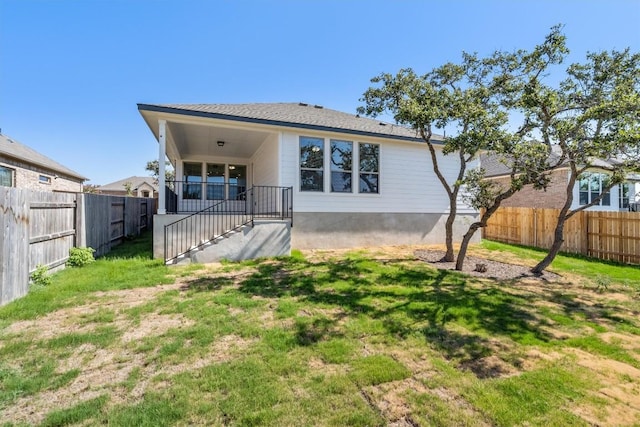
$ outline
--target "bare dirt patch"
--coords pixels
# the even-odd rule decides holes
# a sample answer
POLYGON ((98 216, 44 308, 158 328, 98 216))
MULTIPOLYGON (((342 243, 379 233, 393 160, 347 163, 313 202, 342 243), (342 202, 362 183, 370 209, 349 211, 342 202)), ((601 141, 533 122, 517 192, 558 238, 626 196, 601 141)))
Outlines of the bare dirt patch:
POLYGON ((595 425, 636 425, 640 423, 640 370, 628 364, 609 359, 604 359, 578 349, 568 349, 568 353, 576 356, 576 363, 588 369, 601 386, 596 393, 598 397, 607 401, 607 405, 601 411, 588 407, 578 407, 574 412, 595 425))

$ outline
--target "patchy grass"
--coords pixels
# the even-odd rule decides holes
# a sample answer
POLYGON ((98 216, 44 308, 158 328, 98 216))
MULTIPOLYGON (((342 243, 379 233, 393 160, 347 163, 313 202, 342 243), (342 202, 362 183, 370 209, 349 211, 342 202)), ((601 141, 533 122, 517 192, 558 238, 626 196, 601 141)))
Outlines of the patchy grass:
MULTIPOLYGON (((169 269, 149 257, 148 240, 123 244, 120 252, 81 269, 68 269, 53 276, 53 284, 0 309, 0 408, 6 425, 354 425, 358 426, 393 425, 637 425, 640 421, 640 304, 637 292, 640 282, 633 268, 580 260, 589 266, 583 270, 554 264, 555 271, 566 276, 556 284, 534 280, 499 282, 438 270, 413 258, 412 248, 387 248, 370 250, 294 252, 291 257, 169 269), (612 278, 605 292, 596 287, 594 272, 612 278)), ((486 243, 472 249, 473 254, 534 262, 538 254, 527 249, 486 243)))

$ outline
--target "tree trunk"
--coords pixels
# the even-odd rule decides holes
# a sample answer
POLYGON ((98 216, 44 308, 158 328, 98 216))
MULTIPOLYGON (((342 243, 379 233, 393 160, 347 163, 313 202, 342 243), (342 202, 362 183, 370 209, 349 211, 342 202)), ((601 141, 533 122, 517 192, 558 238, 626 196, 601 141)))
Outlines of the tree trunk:
POLYGON ((554 240, 551 247, 546 255, 536 266, 531 269, 532 273, 538 276, 542 274, 545 269, 551 264, 559 252, 561 248, 564 241, 563 234, 564 224, 567 216, 563 215, 558 218, 558 223, 555 229, 554 234, 554 240))
POLYGON ((570 163, 571 170, 566 189, 566 195, 565 202, 558 216, 558 221, 554 233, 554 240, 546 256, 534 267, 530 270, 533 274, 538 276, 542 274, 545 269, 551 264, 559 252, 564 240, 563 236, 564 224, 575 212, 569 212, 573 201, 573 189, 579 174, 574 163, 570 163))
POLYGON ((471 225, 468 230, 463 237, 458 255, 457 257, 455 269, 458 271, 462 271, 467 250, 472 237, 475 233, 482 225, 478 222, 471 225))
POLYGON ((452 214, 450 213, 446 221, 445 226, 445 234, 446 252, 441 261, 447 262, 451 262, 455 259, 454 255, 453 242, 453 226, 455 219, 455 213, 452 214))

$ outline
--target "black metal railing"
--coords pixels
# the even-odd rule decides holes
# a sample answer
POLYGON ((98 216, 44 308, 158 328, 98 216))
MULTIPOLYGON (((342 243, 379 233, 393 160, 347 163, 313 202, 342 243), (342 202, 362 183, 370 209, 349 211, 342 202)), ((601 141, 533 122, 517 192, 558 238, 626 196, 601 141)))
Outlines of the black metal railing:
POLYGON ((227 182, 214 183, 208 182, 180 181, 168 181, 166 184, 167 190, 166 205, 167 213, 175 213, 198 212, 217 204, 221 201, 225 201, 229 202, 229 209, 234 206, 245 206, 241 202, 246 198, 247 190, 246 186, 242 184, 227 182))
MULTIPOLYGON (((164 252, 165 262, 170 262, 186 255, 190 252, 213 244, 248 225, 253 226, 255 219, 289 219, 293 226, 293 187, 256 186, 240 193, 234 193, 235 200, 219 200, 202 209, 164 227, 164 252)), ((183 202, 177 198, 177 204, 183 202)))

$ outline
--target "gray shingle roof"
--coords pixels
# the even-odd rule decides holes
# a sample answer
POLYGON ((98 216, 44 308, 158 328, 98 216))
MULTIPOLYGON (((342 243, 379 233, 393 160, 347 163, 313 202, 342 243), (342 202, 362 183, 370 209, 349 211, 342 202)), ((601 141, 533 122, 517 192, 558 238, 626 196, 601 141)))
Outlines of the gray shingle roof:
POLYGON ((31 164, 36 165, 56 173, 85 181, 87 178, 68 168, 29 147, 5 135, 0 134, 0 154, 9 157, 31 164))
POLYGON ((124 184, 128 182, 132 183, 132 188, 134 189, 145 183, 149 184, 156 192, 158 189, 158 185, 154 183, 154 178, 150 176, 133 176, 103 185, 98 188, 99 190, 116 191, 124 191, 125 189, 124 184))
MULTIPOLYGON (((480 157, 481 166, 484 168, 486 177, 497 177, 509 175, 511 171, 509 159, 507 157, 498 155, 491 153, 483 153, 480 157)), ((616 159, 608 159, 606 160, 593 158, 590 165, 594 168, 609 169, 621 163, 621 161, 616 159)), ((548 159, 549 164, 555 164, 559 162, 560 155, 558 150, 554 145, 548 159)), ((627 177, 628 180, 637 181, 640 175, 631 173, 627 177)), ((567 167, 568 164, 565 162, 556 168, 558 169, 567 167)))
MULTIPOLYGON (((415 130, 402 126, 377 120, 313 105, 301 103, 253 103, 249 104, 162 104, 158 105, 138 104, 139 111, 154 111, 214 118, 282 126, 329 131, 339 131, 356 134, 416 141, 422 141, 415 130)), ((441 141, 443 136, 433 135, 434 141, 441 141)))

